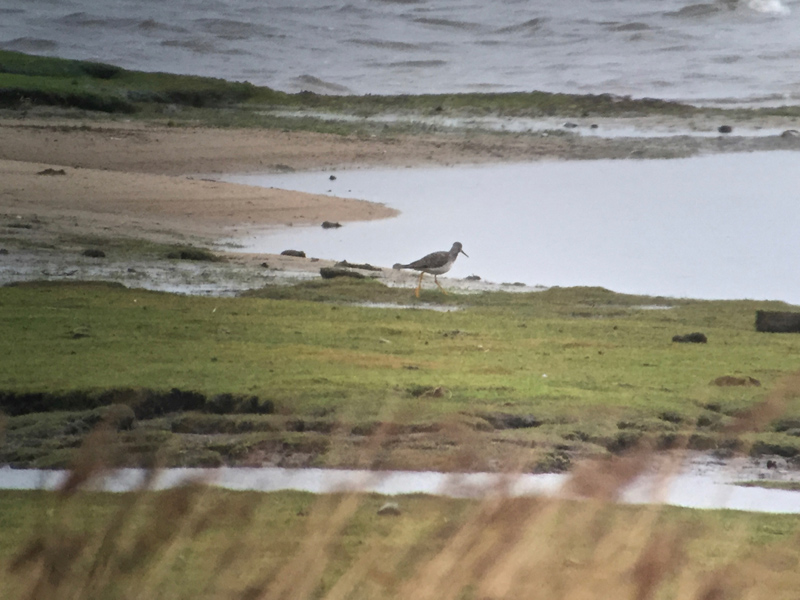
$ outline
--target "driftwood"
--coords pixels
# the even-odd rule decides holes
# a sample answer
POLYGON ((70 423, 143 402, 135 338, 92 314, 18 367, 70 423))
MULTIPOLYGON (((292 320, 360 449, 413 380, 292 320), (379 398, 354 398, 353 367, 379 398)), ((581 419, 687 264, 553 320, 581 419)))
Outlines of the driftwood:
POLYGON ((759 309, 756 314, 755 326, 757 331, 762 332, 789 333, 800 333, 800 312, 764 311, 759 309))

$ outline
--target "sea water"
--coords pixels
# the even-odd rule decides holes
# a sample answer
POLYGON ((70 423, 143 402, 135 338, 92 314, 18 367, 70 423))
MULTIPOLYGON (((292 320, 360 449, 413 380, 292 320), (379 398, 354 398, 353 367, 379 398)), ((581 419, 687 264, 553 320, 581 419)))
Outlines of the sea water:
POLYGON ((585 0, 579 2, 504 0, 490 2, 443 0, 179 0, 0 0, 0 48, 37 54, 108 62, 134 69, 203 75, 250 82, 291 92, 404 94, 409 93, 542 91, 580 93, 602 93, 674 99, 713 104, 748 103, 784 104, 800 100, 800 2, 794 0, 585 0))

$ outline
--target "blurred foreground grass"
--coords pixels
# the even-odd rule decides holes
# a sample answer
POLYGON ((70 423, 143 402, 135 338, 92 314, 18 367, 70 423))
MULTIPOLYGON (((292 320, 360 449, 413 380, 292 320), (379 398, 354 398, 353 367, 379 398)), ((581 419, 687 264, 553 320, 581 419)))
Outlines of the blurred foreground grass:
POLYGON ((413 495, 392 498, 398 508, 390 516, 378 514, 387 498, 369 494, 312 495, 293 491, 267 494, 225 491, 194 484, 162 492, 143 491, 118 494, 79 491, 78 482, 88 474, 79 466, 73 479, 60 492, 0 491, 0 596, 9 599, 53 600, 86 598, 111 599, 155 598, 230 599, 467 599, 714 599, 743 598, 794 599, 800 582, 798 516, 684 509, 659 506, 624 506, 613 503, 614 491, 643 466, 642 461, 616 461, 587 467, 588 472, 603 474, 603 483, 576 476, 583 500, 493 497, 480 501, 413 495))

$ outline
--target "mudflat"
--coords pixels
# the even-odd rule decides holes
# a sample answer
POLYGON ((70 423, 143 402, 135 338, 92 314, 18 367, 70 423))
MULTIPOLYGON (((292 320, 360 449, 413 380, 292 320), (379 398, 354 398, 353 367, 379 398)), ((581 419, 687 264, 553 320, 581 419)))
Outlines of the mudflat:
POLYGON ((749 137, 706 138, 687 136, 625 138, 621 139, 577 136, 503 135, 486 132, 373 136, 330 134, 269 129, 230 129, 206 127, 170 127, 165 125, 107 120, 78 121, 53 118, 0 118, 0 217, 7 219, 39 218, 45 231, 67 228, 74 234, 133 235, 152 239, 170 233, 214 239, 230 232, 228 228, 378 219, 394 216, 394 209, 374 203, 212 181, 214 174, 387 166, 414 166, 537 160, 685 156, 700 152, 738 151, 777 148, 795 144, 795 140, 776 137, 749 137))

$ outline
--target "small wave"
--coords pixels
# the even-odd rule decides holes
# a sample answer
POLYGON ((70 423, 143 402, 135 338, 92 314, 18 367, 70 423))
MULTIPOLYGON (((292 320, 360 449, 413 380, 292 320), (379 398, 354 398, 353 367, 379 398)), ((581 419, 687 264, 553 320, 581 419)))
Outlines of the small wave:
POLYGON ((187 49, 193 52, 201 54, 208 54, 217 53, 218 50, 213 43, 207 40, 195 39, 189 40, 165 40, 160 43, 161 46, 187 49))
POLYGON ((611 24, 606 28, 610 31, 627 32, 634 32, 650 30, 652 28, 645 23, 639 22, 629 22, 631 23, 611 24))
POLYGON ((269 36, 269 32, 263 26, 249 22, 225 19, 198 19, 193 22, 198 24, 202 30, 223 39, 230 40, 246 40, 252 37, 258 37, 269 36))
POLYGON ((748 8, 757 12, 779 14, 790 14, 790 9, 782 4, 781 0, 748 0, 748 8))
POLYGON ((403 51, 414 51, 430 49, 430 45, 426 44, 418 44, 403 42, 379 40, 361 39, 348 39, 347 43, 358 45, 374 47, 388 50, 403 51))
POLYGON ((414 19, 415 22, 425 25, 429 25, 437 27, 441 27, 464 30, 476 30, 481 28, 481 24, 470 22, 460 21, 438 18, 428 18, 424 17, 414 19))
POLYGON ((51 40, 26 37, 22 37, 4 42, 0 42, 0 49, 24 52, 31 52, 52 51, 59 47, 57 43, 51 40))
POLYGON ((448 62, 444 60, 433 59, 429 60, 419 60, 399 61, 387 63, 387 66, 394 67, 408 67, 417 68, 438 67, 448 65, 448 62))
POLYGON ((665 16, 683 18, 692 18, 709 16, 718 13, 722 10, 719 6, 711 4, 692 4, 684 7, 677 11, 669 12, 665 13, 665 16))
POLYGON ((11 8, 0 8, 0 14, 18 14, 25 13, 25 9, 11 8))
POLYGON ((743 57, 740 55, 726 55, 718 57, 711 59, 711 62, 718 64, 733 64, 741 61, 743 57))
POLYGON ((182 33, 188 31, 185 29, 180 27, 159 22, 153 19, 145 19, 147 20, 140 21, 137 26, 140 30, 149 31, 163 31, 178 32, 182 33))
POLYGON ((689 52, 693 49, 691 46, 684 44, 679 44, 675 45, 665 46, 657 48, 657 52, 674 52, 678 53, 689 52))
POLYGON ((523 33, 532 34, 540 31, 542 27, 547 20, 543 18, 535 18, 518 24, 507 26, 496 30, 495 33, 505 34, 512 33, 523 33))
POLYGON ((74 12, 57 19, 59 23, 76 27, 103 27, 107 28, 120 27, 125 27, 138 24, 139 20, 130 18, 112 18, 102 17, 83 12, 74 12))
POLYGON ((349 16, 369 15, 370 11, 369 9, 351 4, 346 4, 338 8, 336 12, 349 16))

